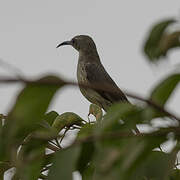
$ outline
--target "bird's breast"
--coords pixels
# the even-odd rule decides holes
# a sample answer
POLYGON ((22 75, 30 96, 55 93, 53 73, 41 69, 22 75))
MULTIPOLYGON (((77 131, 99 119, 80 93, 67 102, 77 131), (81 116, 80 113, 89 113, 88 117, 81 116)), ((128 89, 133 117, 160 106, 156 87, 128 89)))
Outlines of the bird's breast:
MULTIPOLYGON (((90 102, 95 104, 99 106, 99 107, 103 107, 105 110, 109 105, 110 107, 111 102, 108 101, 102 97, 101 96, 99 93, 94 90, 89 88, 85 88, 80 86, 80 88, 79 86, 81 92, 90 102)), ((85 63, 80 61, 78 64, 77 71, 77 76, 78 82, 79 84, 83 84, 88 86, 92 85, 87 78, 87 73, 85 69, 85 63)))
POLYGON ((85 67, 83 63, 79 62, 78 64, 77 71, 77 76, 78 82, 79 84, 83 84, 88 85, 87 75, 85 69, 85 67))

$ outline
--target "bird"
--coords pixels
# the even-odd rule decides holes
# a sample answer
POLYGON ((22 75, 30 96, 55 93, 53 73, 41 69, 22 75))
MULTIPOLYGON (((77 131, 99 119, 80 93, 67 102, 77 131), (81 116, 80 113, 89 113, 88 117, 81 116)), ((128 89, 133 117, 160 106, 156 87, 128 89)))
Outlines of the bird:
POLYGON ((57 47, 58 48, 62 46, 69 45, 71 46, 79 52, 79 55, 77 69, 77 78, 79 86, 81 92, 87 100, 94 104, 95 104, 102 108, 107 112, 107 111, 114 103, 121 102, 130 103, 127 98, 126 96, 113 80, 107 72, 104 67, 100 60, 100 58, 95 43, 91 37, 87 35, 78 35, 74 37, 69 41, 65 41, 59 44, 57 47), (98 87, 103 87, 100 89, 96 89, 90 88, 88 87, 93 87, 98 85, 98 87), (81 86, 81 84, 86 85, 88 88, 81 86), (109 89, 113 92, 107 91, 108 90, 106 89, 109 89))

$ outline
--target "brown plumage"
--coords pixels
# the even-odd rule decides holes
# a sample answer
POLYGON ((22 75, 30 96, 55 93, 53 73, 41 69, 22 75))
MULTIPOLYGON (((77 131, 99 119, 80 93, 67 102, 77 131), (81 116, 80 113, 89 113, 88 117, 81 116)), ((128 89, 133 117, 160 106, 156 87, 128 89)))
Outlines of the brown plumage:
POLYGON ((106 111, 113 103, 118 102, 129 102, 125 95, 116 84, 109 75, 101 63, 96 47, 96 46, 92 38, 86 35, 78 35, 80 36, 76 36, 70 41, 66 41, 58 45, 57 47, 59 47, 63 45, 70 45, 74 47, 79 53, 79 58, 78 62, 77 75, 78 83, 80 84, 84 84, 88 86, 94 86, 98 84, 99 86, 103 87, 107 87, 111 89, 115 93, 106 92, 105 90, 98 90, 80 87, 80 90, 82 93, 90 102, 95 104, 101 107, 106 111))

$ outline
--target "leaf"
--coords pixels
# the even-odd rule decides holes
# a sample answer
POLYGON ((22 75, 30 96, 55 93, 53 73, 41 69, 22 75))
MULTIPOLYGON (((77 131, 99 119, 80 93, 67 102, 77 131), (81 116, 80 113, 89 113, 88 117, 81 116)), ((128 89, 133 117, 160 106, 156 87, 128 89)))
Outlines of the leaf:
POLYGON ((157 180, 166 179, 169 175, 173 168, 172 166, 170 167, 171 160, 171 156, 172 155, 168 154, 158 151, 152 151, 144 160, 141 165, 136 165, 136 169, 132 175, 130 179, 134 180, 138 180, 142 178, 142 177, 146 177, 146 179, 155 179, 157 180))
POLYGON ((95 151, 95 148, 93 143, 92 143, 86 142, 88 143, 83 143, 81 147, 81 150, 78 161, 77 162, 77 169, 82 175, 84 172, 88 167, 88 163, 89 164, 92 158, 95 151))
POLYGON ((150 98, 154 102, 162 106, 164 106, 167 101, 174 91, 176 87, 180 80, 180 74, 173 74, 171 75, 160 82, 152 91, 150 98))
POLYGON ((52 127, 56 129, 58 133, 59 132, 64 128, 67 127, 72 127, 70 126, 76 125, 80 126, 83 125, 82 121, 84 120, 79 116, 76 114, 72 112, 67 112, 62 114, 58 116, 57 116, 52 125, 52 127))
POLYGON ((16 169, 16 175, 14 176, 18 177, 23 180, 32 179, 38 179, 39 175, 40 177, 42 167, 43 167, 45 155, 45 148, 47 144, 47 141, 34 138, 33 136, 29 136, 25 141, 20 150, 18 154, 18 157, 16 161, 17 164, 16 169))
POLYGON ((50 140, 54 139, 58 135, 56 130, 53 127, 52 129, 52 124, 56 118, 59 114, 57 112, 53 111, 50 112, 44 115, 45 116, 41 119, 44 121, 40 122, 40 127, 35 131, 33 133, 37 138, 46 140, 50 140))
POLYGON ((83 173, 84 174, 80 174, 82 175, 82 180, 92 180, 93 178, 93 176, 95 169, 92 164, 89 164, 83 173))
POLYGON ((95 152, 92 159, 91 163, 95 166, 95 170, 93 175, 93 179, 96 180, 102 179, 106 180, 113 179, 118 179, 120 178, 124 180, 130 180, 134 173, 136 172, 137 168, 141 166, 146 158, 149 157, 153 149, 159 147, 159 145, 167 140, 166 136, 154 136, 150 134, 146 136, 134 136, 131 130, 137 123, 143 123, 142 109, 136 106, 130 104, 124 103, 120 103, 112 106, 104 117, 101 123, 96 124, 94 135, 96 141, 96 135, 102 138, 97 138, 95 145, 95 152))
MULTIPOLYGON (((171 96, 174 92, 180 80, 180 74, 172 74, 163 80, 157 85, 154 87, 152 91, 149 99, 157 104, 163 108, 166 104, 168 100, 169 100, 171 96)), ((144 122, 148 122, 154 118, 162 117, 166 116, 166 115, 153 107, 149 106, 143 109, 145 110, 143 112, 144 122)))
MULTIPOLYGON (((89 164, 92 158, 95 151, 95 147, 93 142, 85 142, 83 143, 82 143, 79 157, 77 161, 77 169, 81 174, 82 176, 84 172, 85 171, 89 168, 88 164, 89 164)), ((93 135, 94 125, 92 124, 88 124, 88 123, 82 127, 78 133, 77 140, 80 140, 89 136, 93 135)))
POLYGON ((179 43, 177 44, 178 37, 179 35, 168 34, 165 32, 168 26, 175 22, 175 20, 171 19, 169 19, 161 22, 153 26, 148 36, 146 42, 145 40, 144 51, 145 53, 151 61, 152 62, 156 60, 162 56, 165 56, 169 48, 176 47, 174 46, 180 45, 179 43))
POLYGON ((98 106, 94 104, 91 104, 89 108, 89 114, 88 115, 92 114, 93 115, 94 115, 97 121, 101 121, 102 119, 103 114, 102 109, 98 106))
POLYGON ((53 97, 56 92, 61 86, 59 85, 54 85, 42 84, 48 81, 51 82, 60 82, 62 81, 58 78, 54 76, 49 76, 42 78, 39 80, 34 84, 28 84, 22 91, 19 95, 14 106, 12 110, 8 115, 8 120, 6 121, 12 121, 16 123, 15 127, 12 128, 15 129, 17 133, 20 133, 20 135, 25 134, 27 135, 30 132, 37 126, 38 122, 40 122, 48 107, 53 97), (21 131, 18 130, 20 129, 21 131))
POLYGON ((0 130, 1 130, 3 126, 3 122, 4 116, 3 114, 0 114, 0 130))
MULTIPOLYGON (((100 149, 100 146, 98 152, 96 152, 96 157, 94 162, 95 164, 96 170, 94 176, 93 174, 94 180, 103 179, 107 180, 110 179, 119 179, 120 176, 123 180, 132 180, 136 179, 138 180, 142 178, 143 180, 143 175, 145 174, 146 176, 146 173, 138 169, 143 167, 146 162, 146 161, 151 155, 153 149, 157 147, 167 139, 164 137, 150 137, 138 138, 140 137, 127 138, 123 137, 118 139, 118 143, 115 144, 113 141, 110 141, 109 144, 104 144, 100 149), (138 178, 136 178, 138 172, 139 174, 138 178)), ((154 176, 153 171, 153 169, 151 172, 151 176, 154 176)), ((170 165, 166 163, 166 169, 170 165)), ((152 162, 152 169, 155 166, 152 162)), ((166 171, 162 173, 166 174, 166 171)), ((153 162, 156 163, 156 161, 153 162)))
POLYGON ((159 46, 160 51, 163 56, 167 56, 166 55, 170 49, 180 47, 180 31, 175 31, 177 32, 173 32, 169 34, 166 33, 166 35, 165 33, 161 40, 159 46))
POLYGON ((53 162, 54 156, 55 153, 48 153, 50 154, 46 154, 43 159, 44 160, 43 165, 43 167, 49 165, 47 164, 51 164, 53 162))
POLYGON ((83 125, 77 135, 77 140, 80 140, 89 136, 92 135, 95 127, 95 124, 91 124, 87 123, 84 125, 83 125))
POLYGON ((103 120, 101 124, 97 125, 95 132, 96 133, 98 134, 105 133, 113 131, 114 132, 119 131, 124 132, 131 132, 132 129, 135 129, 135 127, 137 123, 141 123, 142 119, 141 115, 142 109, 134 105, 127 103, 117 103, 119 104, 114 104, 109 110, 103 118, 103 120))
POLYGON ((11 166, 9 162, 0 162, 0 179, 4 179, 4 175, 5 171, 9 170, 8 169, 12 168, 12 164, 11 166))
POLYGON ((21 143, 21 142, 28 134, 36 129, 41 121, 54 95, 59 88, 65 84, 62 80, 55 76, 45 76, 45 77, 26 85, 24 89, 19 94, 13 107, 9 113, 7 119, 0 136, 0 142, 1 140, 0 149, 0 158, 1 160, 5 158, 6 157, 6 153, 10 154, 11 153, 6 150, 8 149, 12 149, 12 146, 17 147, 17 145, 21 143))
POLYGON ((79 148, 76 146, 62 150, 58 151, 55 155, 52 167, 51 167, 48 175, 48 179, 55 180, 61 180, 59 179, 66 180, 72 180, 72 174, 75 169, 76 162, 79 155, 79 148))
POLYGON ((45 114, 44 119, 45 121, 49 123, 49 125, 52 125, 55 119, 59 114, 55 111, 51 111, 51 112, 45 114))
POLYGON ((170 177, 169 180, 176 180, 180 179, 180 170, 178 169, 174 169, 176 170, 172 170, 174 171, 172 172, 170 177))

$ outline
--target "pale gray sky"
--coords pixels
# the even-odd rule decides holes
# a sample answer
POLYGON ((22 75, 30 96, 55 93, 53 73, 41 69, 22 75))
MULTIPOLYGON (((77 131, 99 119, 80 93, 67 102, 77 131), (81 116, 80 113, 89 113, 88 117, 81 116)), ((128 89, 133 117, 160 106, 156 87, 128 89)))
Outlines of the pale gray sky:
MULTIPOLYGON (((80 0, 73 1, 67 0, 33 0, 29 1, 21 0, 12 1, 8 0, 2 0, 0 4, 0 20, 1 24, 0 33, 0 58, 22 70, 27 77, 36 77, 48 72, 60 74, 69 79, 76 80, 76 70, 78 57, 78 53, 70 47, 64 47, 56 50, 56 45, 62 41, 71 39, 74 36, 80 34, 87 34, 92 36, 97 45, 98 51, 102 62, 106 69, 120 87, 145 96, 153 86, 156 83, 166 74, 170 72, 169 67, 170 65, 173 70, 174 64, 178 62, 180 53, 174 51, 169 54, 169 65, 162 65, 157 68, 152 68, 145 60, 142 50, 142 45, 147 32, 152 24, 163 18, 178 17, 180 5, 178 0, 153 0, 149 1, 145 0, 132 1, 128 0, 113 0, 109 1, 95 0, 88 1, 80 0)), ((77 113, 84 118, 87 116, 89 102, 82 96, 77 88, 66 88, 58 93, 55 100, 50 108, 60 113, 68 111, 72 111, 77 113)), ((15 96, 20 88, 18 85, 0 85, 0 94, 1 98, 0 103, 0 113, 6 114, 13 101, 15 96)), ((175 96, 172 101, 168 105, 177 112, 180 105, 180 94, 175 96)), ((2 68, 0 63, 0 75, 7 74, 2 68)))

